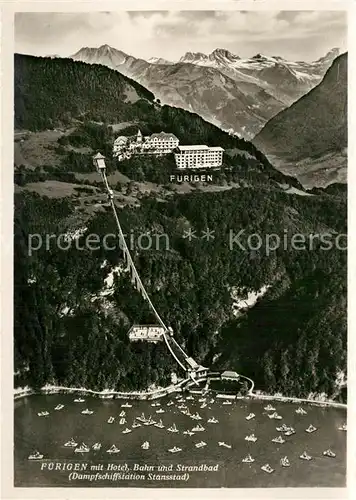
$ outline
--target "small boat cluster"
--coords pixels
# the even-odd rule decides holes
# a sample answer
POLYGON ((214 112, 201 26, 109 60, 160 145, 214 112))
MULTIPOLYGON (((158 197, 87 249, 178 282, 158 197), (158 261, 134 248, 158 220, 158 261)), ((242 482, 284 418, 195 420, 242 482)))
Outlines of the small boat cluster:
MULTIPOLYGON (((191 428, 179 429, 175 423, 164 424, 162 419, 153 418, 152 415, 147 416, 143 413, 134 417, 130 425, 125 409, 131 409, 133 405, 127 402, 121 405, 121 410, 117 418, 113 416, 108 416, 107 423, 113 425, 116 421, 121 426, 125 426, 121 432, 126 435, 143 426, 153 426, 159 429, 164 429, 171 434, 182 434, 186 440, 198 433, 207 430, 200 421, 204 419, 207 424, 219 424, 219 420, 214 416, 202 416, 197 410, 193 411, 189 405, 190 401, 201 409, 211 410, 210 406, 219 400, 203 396, 198 399, 191 394, 185 397, 177 395, 175 399, 165 403, 153 402, 150 405, 157 416, 166 413, 166 409, 174 405, 174 409, 196 422, 191 428)), ((91 451, 113 454, 120 454, 120 449, 115 443, 106 450, 100 442, 96 442, 90 446, 71 437, 63 446, 71 449, 78 454, 85 454, 91 451)), ((280 434, 272 438, 270 442, 280 445, 286 443, 286 437, 296 434, 295 428, 283 423, 275 428, 280 434)), ((264 409, 269 419, 282 420, 282 417, 270 403, 264 409)), ((212 444, 201 440, 190 444, 189 449, 194 448, 200 450, 212 444)), ((35 451, 28 456, 28 460, 42 460, 44 456, 39 451, 35 451)), ((276 470, 267 462, 259 468, 270 475, 276 470)), ((278 461, 281 467, 286 468, 291 466, 288 456, 284 456, 278 461)), ((255 433, 245 435, 244 441, 255 444, 258 439, 255 433)), ((247 464, 255 463, 255 459, 249 452, 246 457, 242 458, 242 463, 247 464)), ((217 446, 231 451, 232 445, 224 441, 218 441, 217 446)), ((322 456, 329 458, 335 458, 336 454, 330 449, 323 451, 322 456)), ((152 446, 149 441, 145 439, 140 446, 142 450, 150 450, 152 446)), ((310 461, 313 457, 305 451, 298 458, 304 461, 310 461)), ((173 454, 183 451, 183 447, 174 446, 166 451, 173 454)), ((305 429, 306 433, 311 434, 317 431, 317 427, 311 424, 305 429)), ((307 411, 300 406, 294 411, 298 415, 303 416, 307 415, 307 411)), ((88 408, 81 410, 82 415, 91 416, 95 411, 88 408)), ((245 417, 246 421, 253 421, 256 417, 256 413, 250 412, 245 417)), ((220 404, 224 406, 232 405, 231 399, 220 400, 220 404)), ((337 428, 341 431, 346 431, 347 427, 345 422, 337 428)), ((37 416, 49 416, 49 411, 40 411, 37 416)), ((66 405, 59 404, 53 410, 58 411, 62 410, 66 405)), ((74 403, 84 403, 86 399, 80 398, 75 398, 74 403)), ((257 429, 252 422, 252 430, 257 429)), ((177 413, 172 409, 169 413, 177 413)))

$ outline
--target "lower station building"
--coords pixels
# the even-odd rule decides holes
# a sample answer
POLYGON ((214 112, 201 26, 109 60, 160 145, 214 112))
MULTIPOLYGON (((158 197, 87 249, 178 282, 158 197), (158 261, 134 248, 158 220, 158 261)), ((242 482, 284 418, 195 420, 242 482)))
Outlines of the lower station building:
POLYGON ((208 368, 202 366, 197 363, 196 363, 194 359, 190 357, 189 356, 186 360, 190 368, 188 369, 188 373, 191 377, 196 379, 206 377, 208 373, 208 368))
POLYGON ((162 341, 165 330, 164 328, 158 325, 133 325, 128 333, 130 341, 139 341, 139 340, 151 342, 155 342, 162 341))

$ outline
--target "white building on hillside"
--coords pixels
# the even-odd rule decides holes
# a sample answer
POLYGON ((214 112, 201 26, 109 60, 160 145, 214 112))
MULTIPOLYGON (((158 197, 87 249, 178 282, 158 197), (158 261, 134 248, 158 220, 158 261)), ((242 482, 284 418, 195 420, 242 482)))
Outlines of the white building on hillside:
POLYGON ((119 161, 134 155, 150 154, 159 156, 160 155, 172 153, 174 149, 178 147, 179 143, 179 139, 174 134, 165 132, 155 133, 150 136, 143 136, 139 129, 137 135, 132 137, 120 136, 114 141, 113 150, 113 156, 118 158, 119 161))
POLYGON ((179 139, 175 135, 171 133, 159 132, 161 133, 155 133, 150 136, 144 138, 144 144, 151 148, 158 153, 171 153, 174 149, 178 147, 179 143, 179 139))
POLYGON ((165 331, 164 328, 158 325, 133 325, 128 332, 129 338, 132 341, 144 340, 150 342, 157 342, 163 340, 163 335, 165 331))
POLYGON ((174 154, 177 167, 181 169, 213 168, 220 167, 222 164, 224 148, 218 147, 209 147, 205 145, 190 145, 186 146, 179 146, 175 155, 174 154))
POLYGON ((224 371, 221 375, 221 379, 224 380, 233 380, 235 381, 239 380, 240 377, 236 372, 232 371, 224 371))

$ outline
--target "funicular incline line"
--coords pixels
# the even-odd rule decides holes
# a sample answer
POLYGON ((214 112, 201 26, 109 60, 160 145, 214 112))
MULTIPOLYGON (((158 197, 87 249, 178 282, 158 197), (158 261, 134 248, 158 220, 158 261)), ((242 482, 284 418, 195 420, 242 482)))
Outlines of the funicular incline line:
MULTIPOLYGON (((155 308, 139 276, 136 268, 126 243, 124 236, 113 199, 110 197, 110 202, 114 215, 119 232, 120 237, 124 248, 124 253, 128 260, 129 266, 132 271, 139 286, 140 292, 142 293, 143 297, 148 303, 161 326, 165 329, 163 335, 166 344, 171 354, 184 371, 186 371, 187 367, 183 365, 174 352, 167 338, 167 333, 168 329, 155 308)), ((108 194, 110 194, 110 189, 105 172, 101 171, 100 170, 100 174, 105 184, 108 194)), ((175 340, 171 337, 173 341, 178 347, 183 354, 186 360, 187 355, 175 340)))

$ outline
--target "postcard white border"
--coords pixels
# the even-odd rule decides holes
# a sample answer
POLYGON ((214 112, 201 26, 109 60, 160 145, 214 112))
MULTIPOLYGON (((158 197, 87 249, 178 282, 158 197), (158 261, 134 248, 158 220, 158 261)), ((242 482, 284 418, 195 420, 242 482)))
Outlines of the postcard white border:
POLYGON ((356 188, 356 142, 351 139, 356 136, 356 43, 356 6, 354 1, 336 0, 275 0, 195 1, 139 0, 125 1, 78 1, 65 0, 48 2, 44 0, 30 1, 4 1, 0 2, 1 58, 0 62, 1 76, 1 194, 0 227, 1 237, 1 307, 0 311, 1 325, 1 474, 2 499, 31 498, 35 499, 46 498, 148 498, 156 499, 197 498, 203 495, 206 499, 265 498, 324 498, 351 498, 351 492, 356 493, 356 340, 354 330, 356 309, 351 298, 356 297, 354 260, 356 256, 355 248, 356 188), (349 161, 348 180, 349 184, 348 219, 349 224, 348 287, 349 304, 348 313, 348 423, 348 469, 347 488, 296 488, 220 489, 84 488, 13 488, 13 345, 12 341, 13 319, 13 127, 13 62, 14 42, 13 17, 15 12, 64 12, 109 11, 117 10, 330 10, 344 10, 349 12, 348 30, 349 100, 349 161))

